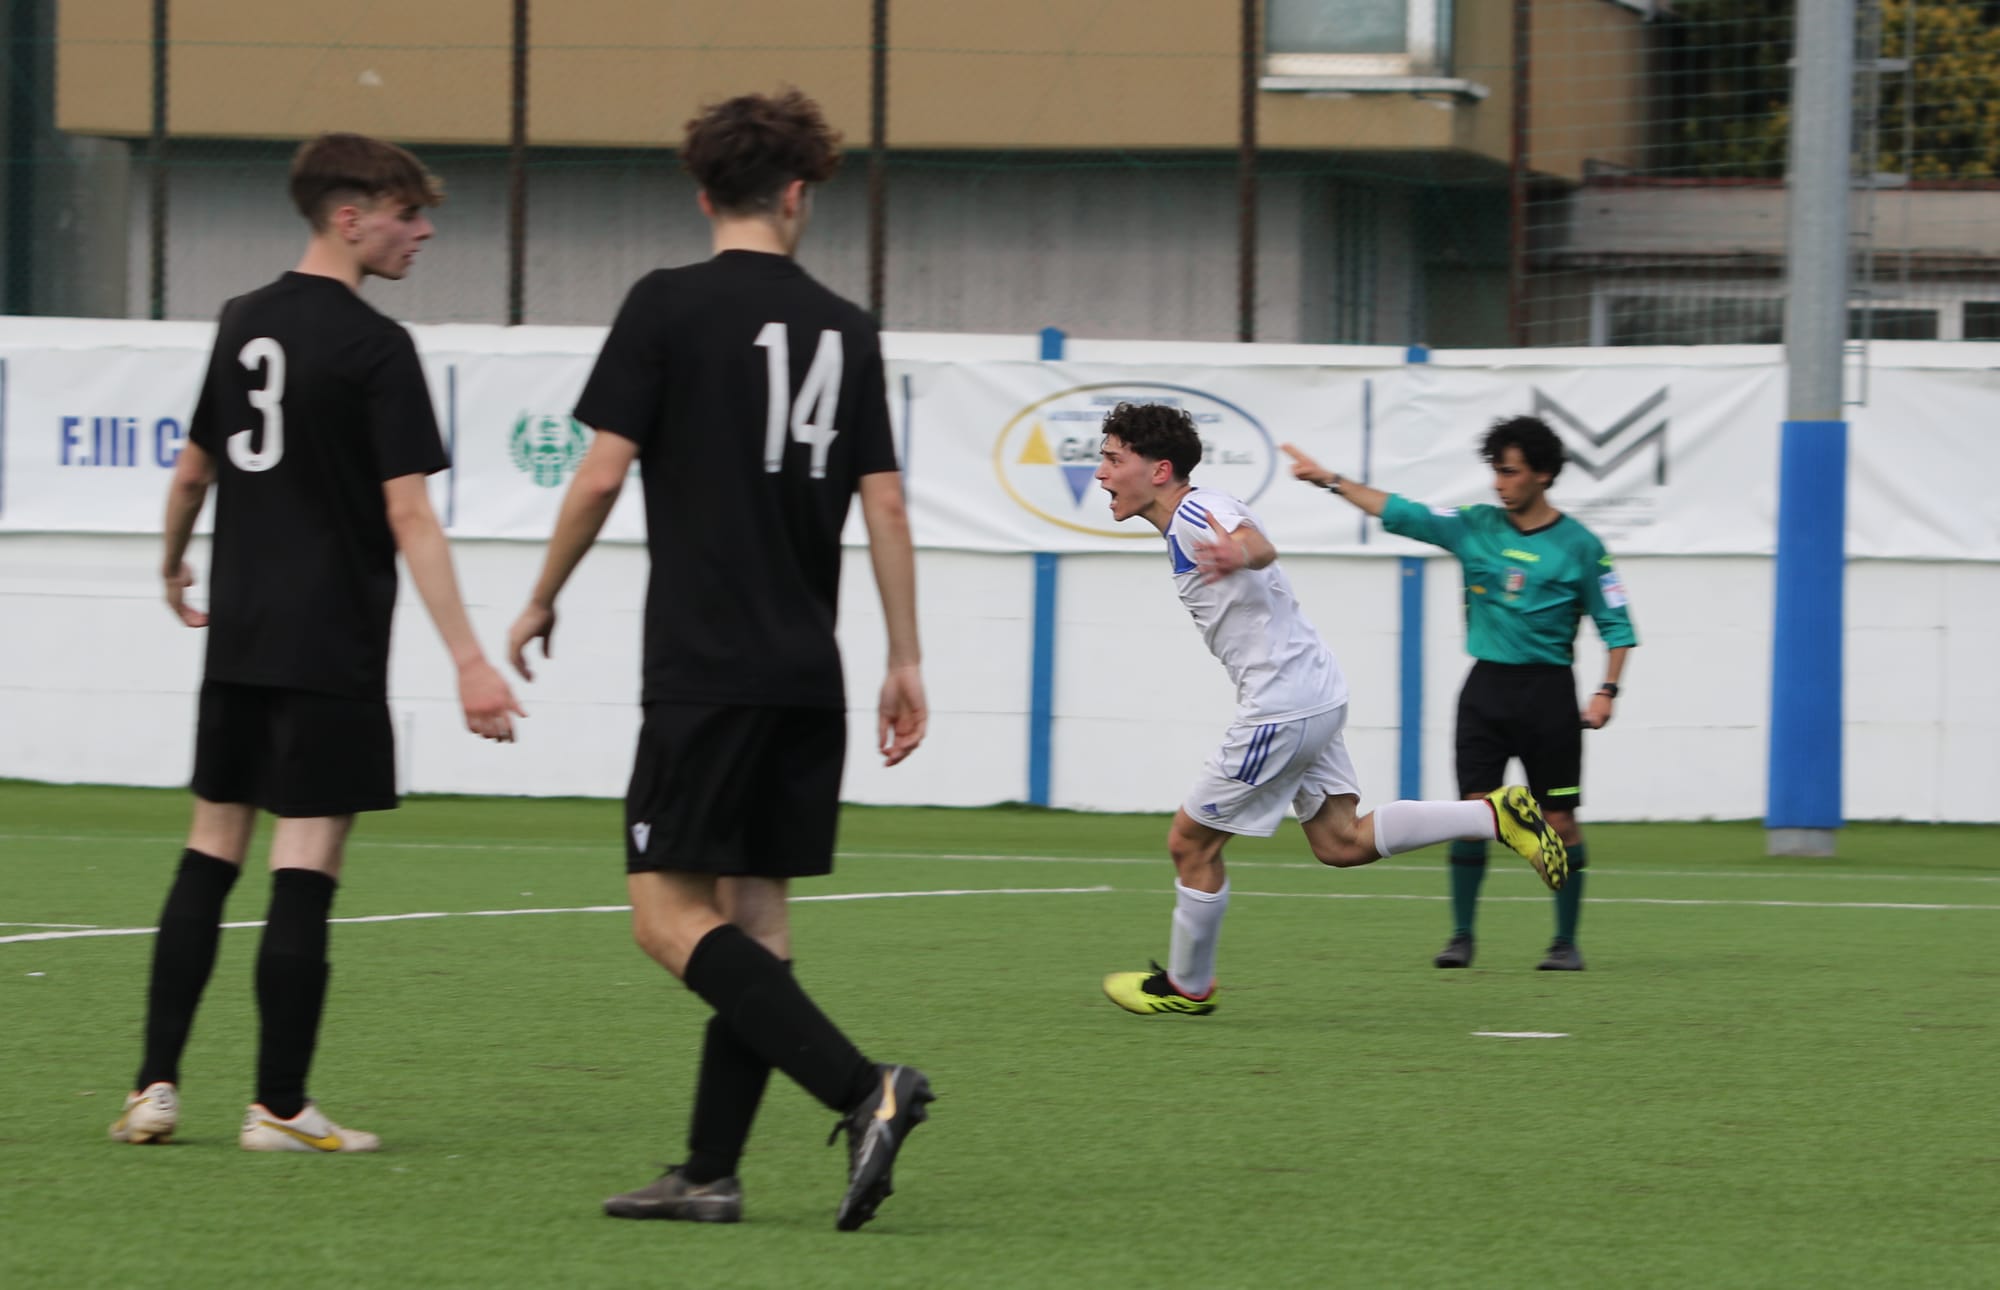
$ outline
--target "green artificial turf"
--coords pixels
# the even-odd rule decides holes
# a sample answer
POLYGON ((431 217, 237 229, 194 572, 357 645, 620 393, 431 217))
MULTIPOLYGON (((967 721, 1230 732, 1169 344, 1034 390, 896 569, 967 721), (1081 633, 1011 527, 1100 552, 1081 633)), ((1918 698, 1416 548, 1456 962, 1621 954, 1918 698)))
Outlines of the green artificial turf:
MULTIPOLYGON (((1993 1108, 2000 1057, 2000 829, 1851 825, 1836 861, 1766 860, 1754 824, 1592 826, 1581 975, 1534 972, 1550 932, 1550 901, 1526 868, 1499 850, 1482 905, 1475 968, 1439 973, 1428 962, 1449 931, 1442 848, 1345 872, 1313 865, 1296 830, 1235 844, 1217 1012, 1208 1018, 1135 1018, 1102 999, 1099 977, 1164 957, 1172 899, 1162 817, 850 808, 835 876, 798 884, 796 896, 931 894, 798 903, 793 922, 800 980, 867 1053, 926 1069, 941 1099, 896 1166, 897 1193, 860 1234, 833 1231, 846 1152, 824 1145, 834 1116, 778 1077, 742 1166, 747 1221, 733 1227, 611 1221, 597 1206, 680 1158, 704 1007, 634 949, 619 911, 343 923, 333 931, 334 979, 312 1091, 336 1119, 383 1135, 379 1156, 253 1156, 235 1148, 235 1125, 252 1090, 254 930, 230 930, 183 1068, 183 1130, 173 1145, 133 1149, 104 1137, 137 1064, 149 935, 6 940, 45 931, 151 927, 181 845, 187 798, 181 793, 0 783, 0 921, 0 1192, 0 1286, 620 1287, 1991 1286, 2000 1267, 2000 1117, 1993 1108), (1480 1032, 1558 1032, 1551 1040, 1484 1037, 1480 1032)), ((356 829, 336 917, 619 906, 624 898, 616 803, 422 798, 356 829)), ((231 920, 260 919, 267 886, 252 874, 231 898, 231 920)))

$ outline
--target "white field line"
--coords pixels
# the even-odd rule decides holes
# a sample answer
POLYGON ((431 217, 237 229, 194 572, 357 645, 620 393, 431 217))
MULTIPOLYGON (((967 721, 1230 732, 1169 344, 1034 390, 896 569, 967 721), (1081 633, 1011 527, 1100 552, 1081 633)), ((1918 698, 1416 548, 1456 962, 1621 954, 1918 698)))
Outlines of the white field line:
MULTIPOLYGON (((1698 907, 1736 907, 1936 912, 1965 911, 2000 912, 2000 904, 1977 904, 1591 897, 1592 904, 1698 907)), ((792 897, 795 903, 824 903, 909 898, 1008 895, 1110 894, 1160 896, 1157 889, 1122 889, 1105 886, 1061 888, 960 889, 842 893, 792 897)), ((330 922, 346 924, 384 923, 467 917, 505 917, 527 915, 629 912, 629 905, 598 905, 581 907, 508 909, 448 912, 432 911, 335 918, 330 922)), ((1248 898, 1327 900, 1445 902, 1449 896, 1398 893, 1276 892, 1235 890, 1231 895, 1248 898)), ((35 932, 0 937, 1 944, 154 934, 158 929, 151 926, 35 932)), ((1545 904, 1547 896, 1486 896, 1488 902, 1545 904)), ((262 927, 262 920, 224 923, 229 930, 262 927)))
MULTIPOLYGON (((1684 871, 1622 868, 1613 863, 1588 870, 1598 877, 1799 881, 1856 881, 2000 884, 2000 875, 1769 871, 1684 871)), ((946 862, 1133 865, 1167 867, 1170 863, 1164 852, 1154 856, 1134 857, 991 853, 949 853, 843 850, 835 853, 837 859, 876 860, 926 860, 946 862)), ((350 837, 348 850, 396 850, 574 854, 590 850, 617 851, 617 841, 573 844, 515 843, 497 841, 416 842, 350 837)), ((180 845, 186 840, 180 835, 101 834, 83 835, 0 833, 0 841, 87 843, 117 842, 180 845)), ((1318 871, 1327 867, 1317 863, 1228 859, 1229 868, 1318 871)), ((1374 872, 1439 873, 1448 865, 1377 863, 1368 867, 1374 872)), ((1503 876, 1532 877, 1530 869, 1506 863, 1503 847, 1491 870, 1503 876)))
POLYGON ((36 922, 10 922, 0 921, 0 927, 21 927, 43 929, 71 929, 88 930, 93 929, 98 925, 36 922))
MULTIPOLYGON (((1107 886, 1071 888, 966 889, 840 893, 791 897, 793 903, 818 903, 907 898, 994 895, 1055 895, 1109 893, 1115 889, 1107 886)), ((335 924, 369 924, 470 917, 504 917, 530 915, 630 912, 629 904, 557 908, 527 908, 449 912, 431 911, 334 918, 328 921, 335 924)), ((158 931, 157 927, 96 928, 78 930, 52 931, 0 936, 0 944, 126 936, 151 935, 158 931)), ((265 924, 262 920, 223 923, 225 929, 261 928, 265 924)), ((34 924, 0 924, 0 925, 45 926, 34 924)))

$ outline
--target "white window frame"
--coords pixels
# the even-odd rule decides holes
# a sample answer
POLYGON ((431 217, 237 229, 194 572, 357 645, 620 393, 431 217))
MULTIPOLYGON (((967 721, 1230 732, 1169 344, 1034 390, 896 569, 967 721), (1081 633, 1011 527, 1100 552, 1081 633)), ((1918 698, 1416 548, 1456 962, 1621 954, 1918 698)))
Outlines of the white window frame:
MULTIPOLYGON (((1289 81, 1301 79, 1336 78, 1340 80, 1434 78, 1450 77, 1451 41, 1454 0, 1408 0, 1404 54, 1356 54, 1288 53, 1267 48, 1263 67, 1266 77, 1289 81)), ((1287 85, 1273 88, 1305 88, 1287 85)))

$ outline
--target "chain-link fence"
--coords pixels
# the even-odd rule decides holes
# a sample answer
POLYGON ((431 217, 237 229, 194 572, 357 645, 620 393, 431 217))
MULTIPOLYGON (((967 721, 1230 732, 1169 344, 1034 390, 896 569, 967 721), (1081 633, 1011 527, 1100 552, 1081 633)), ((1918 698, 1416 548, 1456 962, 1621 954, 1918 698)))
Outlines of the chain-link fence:
MULTIPOLYGON (((388 311, 416 321, 604 323, 635 276, 707 253, 707 230, 672 153, 682 123, 704 99, 791 82, 815 94, 847 137, 849 165, 822 193, 801 257, 816 274, 899 329, 1015 332, 1057 324, 1078 335, 1456 346, 1774 342, 1782 332, 1791 0, 1261 0, 1106 0, 1082 13, 1060 6, 965 6, 941 0, 748 0, 663 6, 636 0, 438 0, 415 6, 360 1, 333 13, 240 0, 18 0, 6 10, 4 201, 0 201, 0 287, 7 313, 198 319, 293 261, 301 232, 284 199, 284 167, 298 140, 322 129, 356 129, 408 143, 447 183, 439 233, 408 282, 369 292, 388 311)), ((2000 6, 1970 0, 1861 0, 1858 65, 1854 312, 1856 337, 2000 337, 2000 192, 2000 6)))

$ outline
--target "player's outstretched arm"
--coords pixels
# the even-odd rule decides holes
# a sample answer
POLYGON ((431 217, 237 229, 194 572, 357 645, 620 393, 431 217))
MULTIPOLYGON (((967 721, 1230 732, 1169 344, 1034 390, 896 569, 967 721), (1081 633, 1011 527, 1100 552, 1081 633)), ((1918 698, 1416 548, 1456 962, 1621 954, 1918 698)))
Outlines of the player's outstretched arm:
POLYGON ((509 632, 508 655, 515 669, 525 679, 534 679, 525 654, 532 641, 541 640, 544 659, 552 656, 552 637, 556 621, 555 601, 571 574, 595 541, 618 498, 639 448, 634 441, 616 433, 598 432, 565 495, 539 579, 528 603, 509 632))
POLYGON ((499 672, 485 658, 466 616, 451 560, 448 543, 429 500, 425 475, 409 474, 386 481, 383 486, 390 527, 416 587, 457 668, 460 698, 468 729, 486 738, 508 743, 514 736, 512 717, 526 715, 499 672))
POLYGON ((161 570, 165 586, 165 598, 171 610, 187 627, 207 626, 208 614, 187 605, 184 600, 185 591, 195 583, 195 576, 184 560, 193 528, 215 477, 214 459, 196 444, 188 442, 177 459, 169 491, 163 530, 165 541, 161 570))
POLYGON ((878 703, 878 746, 888 767, 899 763, 918 748, 927 730, 928 709, 921 676, 921 658, 916 621, 914 554, 900 472, 884 471, 861 476, 859 490, 863 516, 869 539, 870 555, 883 610, 888 639, 887 672, 878 703))
POLYGON ((1380 517, 1391 494, 1341 476, 1322 466, 1294 445, 1287 443, 1280 446, 1292 460, 1291 472, 1294 478, 1334 492, 1370 515, 1380 517))

